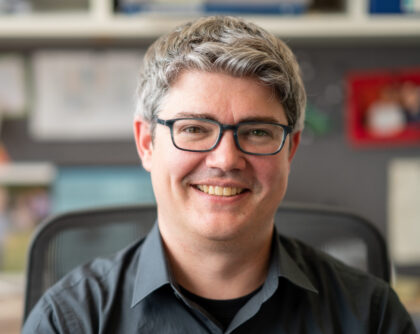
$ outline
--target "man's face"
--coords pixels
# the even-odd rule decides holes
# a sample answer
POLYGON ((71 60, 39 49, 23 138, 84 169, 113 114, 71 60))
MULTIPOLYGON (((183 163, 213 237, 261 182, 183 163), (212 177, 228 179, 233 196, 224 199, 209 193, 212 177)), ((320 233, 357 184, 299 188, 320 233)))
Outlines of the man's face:
MULTIPOLYGON (((271 231, 275 211, 285 194, 291 160, 299 141, 299 133, 288 137, 281 152, 271 156, 258 156, 245 154, 236 147, 232 131, 226 131, 217 147, 209 152, 188 152, 177 149, 172 143, 169 127, 157 124, 153 143, 146 123, 138 119, 135 128, 137 145, 144 167, 150 172, 158 208, 158 218, 161 229, 180 235, 192 236, 199 240, 229 241, 241 236, 250 237, 271 231), (227 193, 240 192, 233 196, 212 195, 202 191, 205 186, 219 187, 227 193), (290 140, 294 141, 290 149, 290 140)), ((164 101, 159 118, 165 120, 182 117, 201 117, 213 119, 225 124, 234 124, 246 120, 259 120, 276 122, 287 125, 287 120, 282 106, 275 98, 271 90, 254 79, 248 78, 236 78, 225 74, 196 71, 188 71, 181 74, 171 87, 164 101)))

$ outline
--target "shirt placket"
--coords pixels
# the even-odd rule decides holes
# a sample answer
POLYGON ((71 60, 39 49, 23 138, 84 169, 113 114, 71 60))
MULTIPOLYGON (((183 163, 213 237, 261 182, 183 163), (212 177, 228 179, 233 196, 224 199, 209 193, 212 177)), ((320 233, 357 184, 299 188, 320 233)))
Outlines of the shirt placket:
POLYGON ((210 314, 204 309, 197 304, 191 301, 183 295, 173 286, 172 286, 175 295, 179 301, 186 305, 189 310, 203 325, 208 332, 212 334, 225 334, 224 330, 217 324, 217 320, 210 314))

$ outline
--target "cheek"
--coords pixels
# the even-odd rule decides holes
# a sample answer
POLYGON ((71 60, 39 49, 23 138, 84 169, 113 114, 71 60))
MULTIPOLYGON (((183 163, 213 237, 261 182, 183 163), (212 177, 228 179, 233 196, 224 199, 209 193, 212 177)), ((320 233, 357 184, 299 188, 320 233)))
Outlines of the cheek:
POLYGON ((187 152, 179 150, 172 145, 165 145, 161 143, 156 143, 153 154, 152 166, 153 164, 152 173, 152 181, 157 184, 164 184, 168 190, 177 187, 192 170, 196 167, 200 160, 195 153, 187 152))
POLYGON ((277 194, 283 198, 285 191, 286 191, 290 165, 286 159, 282 157, 281 159, 276 159, 272 161, 268 160, 264 161, 260 161, 256 166, 257 166, 258 173, 261 184, 271 196, 276 197, 277 194))

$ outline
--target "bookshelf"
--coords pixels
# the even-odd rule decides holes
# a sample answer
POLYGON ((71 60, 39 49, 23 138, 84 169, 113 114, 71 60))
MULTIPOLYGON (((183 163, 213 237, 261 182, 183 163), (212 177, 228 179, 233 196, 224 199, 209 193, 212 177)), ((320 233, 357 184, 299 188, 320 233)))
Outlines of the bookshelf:
MULTIPOLYGON (((0 16, 0 39, 26 39, 30 38, 53 39, 59 38, 64 39, 96 39, 107 38, 111 39, 154 38, 168 31, 175 26, 195 17, 197 15, 142 13, 129 15, 114 13, 112 0, 90 0, 89 10, 85 12, 71 12, 61 13, 4 15, 0 16)), ((310 13, 302 15, 265 15, 255 16, 244 15, 254 22, 284 38, 345 38, 408 37, 420 37, 420 21, 417 15, 370 15, 368 12, 369 0, 347 0, 344 13, 310 13)))
MULTIPOLYGON (((369 0, 346 0, 345 11, 338 13, 310 13, 302 15, 245 15, 248 19, 291 42, 303 62, 307 89, 312 102, 333 120, 335 128, 324 137, 316 138, 314 142, 301 145, 292 171, 287 200, 328 204, 346 207, 367 217, 376 223, 385 235, 387 225, 387 184, 386 177, 388 161, 396 157, 418 157, 418 148, 403 147, 398 149, 357 151, 349 147, 344 138, 343 124, 345 95, 341 96, 335 105, 324 99, 324 87, 338 87, 339 93, 345 94, 343 83, 348 72, 354 69, 418 67, 420 56, 420 17, 413 15, 370 15, 368 8, 369 0), (329 186, 325 187, 325 180, 329 180, 329 186), (312 78, 306 74, 312 72, 312 78)), ((130 15, 115 13, 112 0, 89 0, 89 11, 30 13, 15 15, 0 15, 0 52, 24 55, 26 60, 30 59, 33 51, 40 49, 93 49, 144 48, 152 40, 176 26, 199 15, 143 13, 130 15)), ((42 183, 48 185, 57 173, 53 166, 62 167, 88 166, 92 167, 129 165, 140 166, 133 139, 119 140, 68 142, 64 141, 39 141, 34 139, 28 129, 29 120, 25 118, 4 119, 1 136, 13 162, 12 165, 0 167, 0 184, 21 186, 42 183), (52 164, 32 165, 31 161, 48 161, 52 164)), ((19 333, 23 285, 19 283, 20 291, 11 294, 10 279, 0 275, 0 332, 19 333), (9 292, 7 298, 1 295, 3 291, 9 292)))

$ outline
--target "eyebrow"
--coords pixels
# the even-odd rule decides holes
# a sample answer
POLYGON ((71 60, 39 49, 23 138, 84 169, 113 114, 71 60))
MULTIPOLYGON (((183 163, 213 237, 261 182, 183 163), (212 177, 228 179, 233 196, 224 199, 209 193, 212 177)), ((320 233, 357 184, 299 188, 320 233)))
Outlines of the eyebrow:
POLYGON ((174 114, 175 118, 184 118, 182 117, 191 118, 201 118, 205 119, 216 120, 213 115, 207 113, 203 113, 187 112, 183 111, 185 112, 181 112, 174 114))
MULTIPOLYGON (((200 118, 218 121, 214 116, 214 115, 206 113, 184 112, 180 112, 173 116, 175 116, 175 118, 184 118, 182 117, 191 118, 200 118)), ((284 123, 274 117, 268 116, 250 116, 242 119, 237 123, 244 122, 259 122, 278 123, 284 123)))

